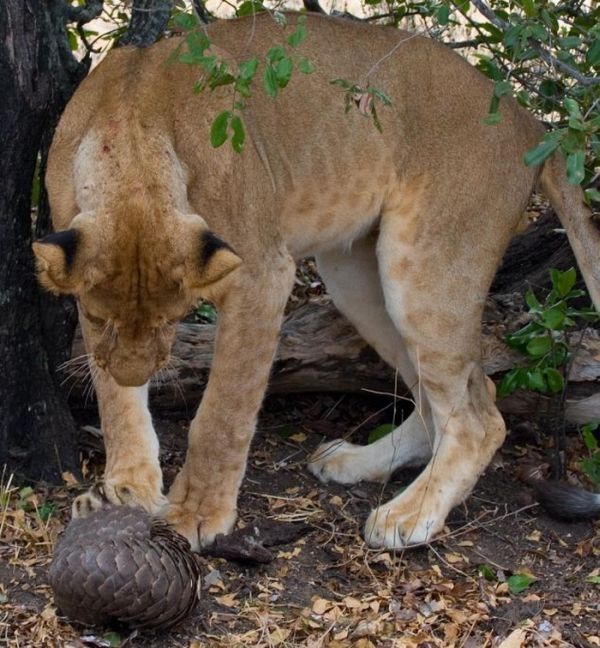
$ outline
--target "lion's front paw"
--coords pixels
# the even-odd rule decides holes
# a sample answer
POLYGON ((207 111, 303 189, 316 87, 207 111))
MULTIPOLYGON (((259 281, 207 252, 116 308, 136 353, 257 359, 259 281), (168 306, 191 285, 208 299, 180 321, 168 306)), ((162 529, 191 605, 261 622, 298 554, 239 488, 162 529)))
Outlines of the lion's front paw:
POLYGON ((390 473, 382 474, 379 466, 380 462, 376 464, 371 460, 368 447, 353 444, 340 439, 322 444, 316 450, 309 459, 308 468, 317 478, 324 482, 333 481, 344 484, 353 484, 363 480, 372 481, 383 481, 390 473))
POLYGON ((199 551, 201 547, 211 544, 217 535, 230 533, 234 526, 237 515, 235 510, 224 510, 212 515, 203 515, 197 512, 190 512, 184 505, 171 504, 167 510, 165 518, 174 527, 176 531, 188 539, 193 551, 199 551))
POLYGON ((444 517, 432 511, 428 511, 423 507, 412 508, 409 500, 403 503, 400 496, 400 501, 392 501, 373 510, 367 520, 364 533, 365 540, 371 547, 378 548, 399 549, 428 542, 444 528, 444 517))
POLYGON ((86 517, 95 511, 99 510, 107 501, 102 484, 96 484, 86 492, 76 497, 72 505, 72 518, 81 518, 86 517))
POLYGON ((162 491, 162 475, 159 467, 141 465, 129 468, 112 471, 106 474, 103 481, 75 499, 72 507, 73 517, 84 517, 101 508, 103 503, 107 502, 118 505, 139 506, 152 514, 161 514, 167 506, 167 500, 162 491))

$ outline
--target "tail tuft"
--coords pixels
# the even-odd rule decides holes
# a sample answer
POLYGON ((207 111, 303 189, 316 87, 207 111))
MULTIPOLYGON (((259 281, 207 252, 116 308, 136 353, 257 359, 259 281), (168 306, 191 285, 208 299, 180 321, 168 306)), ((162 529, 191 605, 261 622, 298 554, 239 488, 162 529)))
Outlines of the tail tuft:
POLYGON ((552 517, 571 520, 600 517, 600 494, 596 494, 566 483, 557 481, 537 481, 534 485, 537 500, 547 513, 552 517))

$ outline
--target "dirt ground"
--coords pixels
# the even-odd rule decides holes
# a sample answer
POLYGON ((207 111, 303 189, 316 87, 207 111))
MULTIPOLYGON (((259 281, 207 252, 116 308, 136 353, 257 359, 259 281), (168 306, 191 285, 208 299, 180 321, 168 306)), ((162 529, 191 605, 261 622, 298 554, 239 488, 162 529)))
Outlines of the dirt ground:
MULTIPOLYGON (((535 444, 535 429, 513 420, 510 437, 465 504, 452 512, 443 538, 429 546, 398 553, 368 550, 361 537, 361 528, 371 507, 395 494, 415 476, 415 471, 399 473, 385 486, 363 483, 349 487, 320 483, 305 470, 306 457, 321 440, 343 436, 365 443, 369 431, 391 419, 391 398, 309 395, 266 400, 245 478, 239 507, 242 526, 271 519, 282 524, 305 521, 310 531, 292 544, 274 548, 274 561, 254 568, 213 558, 202 557, 203 585, 201 602, 196 611, 173 630, 160 634, 132 634, 117 628, 92 629, 73 626, 56 614, 47 580, 47 570, 55 540, 68 521, 70 500, 87 484, 68 483, 62 488, 39 487, 26 492, 11 486, 4 475, 0 529, 0 645, 33 647, 131 646, 148 648, 218 646, 396 647, 573 646, 600 646, 600 602, 599 589, 600 524, 551 521, 540 511, 517 476, 526 465, 544 465, 544 450, 535 444)), ((161 443, 161 457, 168 483, 182 462, 186 441, 187 419, 156 420, 161 443)), ((100 441, 89 433, 82 432, 82 449, 88 481, 101 469, 103 457, 100 441)), ((579 446, 573 439, 573 462, 579 446)))

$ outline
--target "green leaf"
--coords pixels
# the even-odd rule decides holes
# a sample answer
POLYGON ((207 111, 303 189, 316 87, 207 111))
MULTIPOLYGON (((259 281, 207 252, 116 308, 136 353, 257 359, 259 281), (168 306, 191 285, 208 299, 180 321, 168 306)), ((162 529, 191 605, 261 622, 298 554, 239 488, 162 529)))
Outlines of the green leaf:
POLYGON ((240 4, 236 10, 236 14, 238 17, 242 17, 255 14, 264 11, 265 9, 264 5, 260 2, 256 0, 246 0, 240 4))
POLYGON ((550 357, 550 361, 553 366, 557 367, 561 366, 565 364, 569 356, 569 352, 568 348, 566 344, 562 342, 555 344, 550 357))
POLYGON ((449 19, 450 12, 450 8, 448 4, 444 3, 437 8, 436 14, 436 18, 439 24, 444 26, 448 23, 449 19))
POLYGON ((239 64, 239 70, 238 77, 244 81, 251 81, 256 73, 258 65, 258 59, 254 57, 239 64))
POLYGON ((555 269, 554 268, 550 269, 550 274, 553 286, 561 298, 567 296, 575 285, 577 276, 575 268, 572 267, 567 270, 562 272, 555 269))
POLYGON ((595 452, 593 457, 589 457, 584 459, 580 462, 580 466, 588 478, 595 484, 597 488, 600 488, 600 452, 595 452))
POLYGON ((270 65, 265 68, 263 79, 263 85, 268 95, 273 98, 277 97, 278 88, 278 84, 276 75, 274 70, 270 65))
POLYGON ((198 306, 195 310, 196 316, 214 324, 217 320, 217 313, 215 307, 210 303, 205 302, 198 306))
POLYGON ((511 576, 507 579, 508 587, 512 594, 518 594, 524 591, 529 588, 531 584, 537 580, 536 578, 528 574, 518 573, 511 576))
POLYGON ((537 166, 544 162, 558 148, 559 142, 556 138, 546 139, 541 142, 535 147, 526 152, 524 156, 524 162, 526 166, 537 166))
POLYGON ((233 132, 231 143, 233 148, 236 153, 240 153, 243 151, 245 140, 245 130, 242 121, 238 115, 234 115, 231 120, 231 128, 233 132))
POLYGON ((594 576, 590 576, 586 577, 585 581, 592 584, 600 584, 600 575, 592 575, 594 576))
POLYGON ((44 502, 37 510, 38 515, 41 520, 45 522, 54 514, 55 510, 55 505, 51 502, 44 502))
POLYGON ((272 15, 273 18, 277 24, 281 27, 285 27, 287 24, 287 18, 285 14, 280 11, 274 11, 272 15))
POLYGON ((574 99, 568 97, 564 100, 563 104, 568 113, 572 117, 582 119, 582 116, 580 108, 578 104, 574 99))
POLYGON ((568 155, 566 163, 567 169, 567 178, 569 183, 575 185, 581 184, 585 176, 585 169, 584 165, 585 161, 585 149, 581 149, 568 155))
POLYGON ((512 94, 512 86, 510 82, 504 81, 496 81, 494 85, 494 95, 499 98, 508 94, 512 94))
POLYGON ((537 15, 537 8, 535 4, 534 0, 521 0, 521 4, 524 10, 527 17, 533 17, 537 15))
POLYGON ((541 316, 544 326, 551 330, 561 330, 566 316, 565 312, 560 307, 556 306, 544 311, 541 316))
POLYGON ((490 112, 486 117, 481 120, 484 125, 490 126, 495 125, 501 122, 502 118, 501 113, 497 111, 493 112, 490 112))
POLYGON ((597 202, 600 203, 600 191, 595 188, 589 188, 584 191, 586 203, 589 205, 593 202, 597 202))
POLYGON ((598 421, 586 423, 581 429, 581 432, 584 443, 587 449, 591 451, 596 451, 598 448, 598 442, 594 433, 594 432, 598 427, 598 421))
POLYGON ((272 47, 271 47, 267 53, 266 57, 268 62, 273 64, 285 57, 285 51, 282 45, 277 45, 272 47))
POLYGON ((372 430, 369 434, 367 443, 371 444, 387 435, 392 432, 396 427, 392 424, 383 424, 372 430))
POLYGON ((194 29, 198 26, 198 20, 193 13, 181 13, 176 16, 174 20, 174 24, 181 29, 187 31, 194 29))
POLYGON ((580 37, 576 36, 565 36, 567 37, 562 37, 558 39, 558 44, 559 42, 560 47, 567 49, 572 49, 577 48, 581 45, 582 41, 580 37))
POLYGON ((367 92, 371 94, 375 98, 381 101, 383 105, 387 106, 391 106, 392 102, 389 96, 385 93, 379 89, 374 87, 368 87, 367 92))
POLYGON ((232 115, 230 111, 223 111, 213 121, 211 128, 210 137, 211 143, 214 148, 220 147, 227 139, 227 128, 232 115))
POLYGON ((509 395, 523 385, 524 373, 524 369, 517 367, 508 371, 503 377, 498 389, 498 398, 503 398, 509 395))
POLYGON ((354 86, 351 84, 345 79, 339 78, 335 78, 337 79, 330 80, 329 83, 333 85, 336 85, 342 88, 347 91, 351 90, 354 86))
POLYGON ((291 58, 287 57, 284 57, 278 61, 274 69, 277 83, 280 88, 285 88, 289 82, 292 74, 293 66, 293 62, 291 58))
POLYGON ((562 374, 556 368, 549 367, 544 370, 544 374, 546 378, 550 391, 554 393, 559 393, 563 391, 564 387, 564 379, 562 374))
POLYGON ((547 386, 546 381, 542 372, 538 370, 539 371, 531 371, 527 373, 528 383, 528 388, 534 391, 542 392, 543 393, 547 392, 547 386))
POLYGON ((214 90, 216 87, 223 86, 231 84, 235 82, 235 77, 228 73, 224 72, 220 72, 215 75, 209 80, 209 87, 214 90))
POLYGON ((115 632, 110 632, 104 635, 104 640, 108 641, 111 648, 120 648, 122 641, 122 639, 119 633, 115 632))
POLYGON ((306 37, 306 16, 300 15, 298 18, 295 31, 291 34, 287 41, 290 46, 294 48, 298 47, 306 37))
POLYGON ((298 68, 301 73, 306 74, 310 74, 314 72, 315 68, 311 61, 306 58, 301 58, 298 63, 298 68))
POLYGON ((535 358, 539 358, 545 355, 551 351, 552 345, 550 338, 546 335, 542 336, 535 337, 529 341, 526 347, 527 353, 531 356, 535 358))
POLYGON ((79 44, 78 40, 77 35, 73 30, 69 29, 67 31, 67 36, 69 44, 71 51, 77 51, 79 44))
POLYGON ((18 495, 20 499, 24 500, 30 497, 30 496, 34 494, 34 490, 31 486, 27 486, 22 488, 18 490, 18 495))
POLYGON ((477 568, 478 575, 482 577, 487 581, 496 582, 498 579, 496 575, 489 565, 485 564, 480 564, 477 568))
POLYGON ((541 306, 537 298, 531 289, 528 289, 525 294, 524 298, 527 305, 531 311, 539 311, 541 306))
POLYGON ((495 62, 487 58, 483 57, 476 63, 476 67, 483 73, 491 79, 497 81, 503 80, 503 76, 501 71, 495 63, 495 62))
POLYGON ((185 42, 188 49, 191 54, 201 57, 204 56, 205 52, 210 46, 210 38, 202 31, 198 30, 190 33, 186 36, 185 42))
POLYGON ((586 62, 591 66, 600 66, 600 38, 596 38, 592 43, 589 48, 586 54, 586 62))

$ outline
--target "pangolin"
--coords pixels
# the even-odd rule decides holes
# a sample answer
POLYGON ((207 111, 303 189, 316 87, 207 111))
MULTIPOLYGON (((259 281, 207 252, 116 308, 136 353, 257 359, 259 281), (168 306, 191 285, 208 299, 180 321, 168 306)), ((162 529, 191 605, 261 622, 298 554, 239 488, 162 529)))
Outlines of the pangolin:
POLYGON ((56 547, 49 574, 56 605, 60 612, 74 621, 90 625, 124 624, 134 628, 165 628, 175 624, 191 612, 199 600, 200 566, 186 539, 177 533, 162 520, 154 518, 140 508, 107 505, 88 516, 72 520, 56 547))

